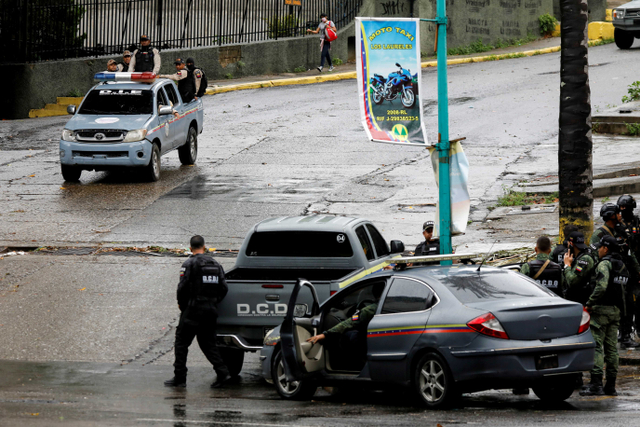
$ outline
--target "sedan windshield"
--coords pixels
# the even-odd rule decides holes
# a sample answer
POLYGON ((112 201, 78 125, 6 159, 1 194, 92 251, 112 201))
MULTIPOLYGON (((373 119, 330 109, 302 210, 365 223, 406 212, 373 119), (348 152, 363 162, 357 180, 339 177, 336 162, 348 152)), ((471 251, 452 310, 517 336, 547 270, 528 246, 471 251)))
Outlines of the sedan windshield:
POLYGON ((147 115, 153 114, 153 93, 149 90, 125 89, 99 89, 89 92, 78 114, 120 115, 147 115))
POLYGON ((449 289, 460 302, 464 304, 492 300, 523 298, 534 297, 548 297, 556 295, 545 289, 521 275, 507 270, 491 270, 487 269, 475 274, 451 274, 438 277, 443 284, 449 289))

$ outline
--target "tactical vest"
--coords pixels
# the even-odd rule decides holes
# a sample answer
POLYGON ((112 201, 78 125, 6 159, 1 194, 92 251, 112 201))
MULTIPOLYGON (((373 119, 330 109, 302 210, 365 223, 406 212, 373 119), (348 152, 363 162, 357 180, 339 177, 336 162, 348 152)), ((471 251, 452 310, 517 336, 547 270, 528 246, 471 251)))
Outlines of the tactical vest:
POLYGON ((206 256, 197 256, 194 263, 194 269, 190 276, 192 281, 193 287, 192 299, 197 301, 217 299, 219 297, 221 290, 221 271, 220 266, 213 258, 206 256))
POLYGON ((423 241, 419 246, 418 251, 416 251, 415 256, 434 255, 440 255, 440 245, 439 240, 433 240, 429 242, 423 241))
POLYGON ((129 64, 127 64, 123 62, 122 61, 119 65, 123 66, 122 67, 122 72, 129 72, 129 64))
POLYGON ((562 265, 564 262, 564 256, 568 250, 568 247, 564 244, 555 247, 550 257, 552 261, 558 264, 562 265))
POLYGON ((147 47, 142 47, 138 49, 135 55, 136 62, 135 67, 137 72, 149 72, 153 71, 154 65, 154 54, 152 45, 147 47))
POLYGON ((596 302, 596 305, 611 306, 615 306, 624 312, 624 295, 629 278, 629 273, 624 264, 620 258, 619 254, 612 254, 604 257, 601 261, 609 261, 612 266, 609 276, 609 281, 605 293, 600 300, 596 302))
POLYGON ((189 102, 194 99, 195 95, 195 78, 192 72, 187 71, 187 77, 177 82, 179 91, 182 98, 185 103, 189 102))
MULTIPOLYGON (((535 280, 541 285, 551 290, 555 293, 561 296, 561 289, 560 285, 562 276, 562 268, 555 262, 551 261, 542 272, 535 280)), ((535 260, 528 263, 530 268, 530 277, 533 278, 539 271, 546 261, 540 260, 535 260)))

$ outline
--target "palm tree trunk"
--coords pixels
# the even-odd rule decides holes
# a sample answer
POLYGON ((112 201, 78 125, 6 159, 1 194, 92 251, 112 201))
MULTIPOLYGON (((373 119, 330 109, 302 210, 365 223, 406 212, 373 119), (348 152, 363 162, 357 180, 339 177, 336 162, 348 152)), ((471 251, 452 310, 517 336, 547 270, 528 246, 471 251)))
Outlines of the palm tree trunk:
POLYGON ((559 189, 560 243, 564 240, 563 231, 564 226, 570 223, 578 226, 588 240, 593 230, 592 141, 590 91, 588 75, 588 7, 587 0, 561 0, 561 74, 559 129, 559 189))

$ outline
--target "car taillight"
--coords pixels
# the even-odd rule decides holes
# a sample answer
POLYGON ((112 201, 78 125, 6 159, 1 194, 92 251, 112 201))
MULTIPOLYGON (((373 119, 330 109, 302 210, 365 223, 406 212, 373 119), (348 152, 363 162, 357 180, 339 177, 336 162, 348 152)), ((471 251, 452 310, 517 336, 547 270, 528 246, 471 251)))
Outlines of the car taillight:
POLYGON ((467 324, 468 327, 482 334, 498 338, 505 339, 510 339, 502 326, 498 320, 493 314, 489 312, 470 321, 467 324))
POLYGON ((578 330, 578 334, 584 333, 585 332, 589 329, 590 325, 590 315, 586 310, 586 308, 583 308, 582 316, 580 326, 578 330))

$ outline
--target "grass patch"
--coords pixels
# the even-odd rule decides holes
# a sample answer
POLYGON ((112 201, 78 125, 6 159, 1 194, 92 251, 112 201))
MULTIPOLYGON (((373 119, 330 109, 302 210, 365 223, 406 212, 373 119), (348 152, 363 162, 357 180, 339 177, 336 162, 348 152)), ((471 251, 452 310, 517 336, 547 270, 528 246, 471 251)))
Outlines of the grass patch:
POLYGON ((233 79, 233 74, 231 73, 227 73, 225 76, 226 79, 233 79))
POLYGON ((622 102, 625 103, 636 101, 640 100, 640 81, 636 81, 629 85, 627 89, 629 94, 622 97, 622 102))
POLYGON ((525 37, 520 39, 510 39, 506 40, 502 39, 497 40, 492 44, 486 44, 480 39, 470 45, 454 48, 447 49, 447 55, 466 55, 485 52, 499 48, 504 48, 512 46, 520 46, 524 44, 529 43, 538 39, 538 37, 532 34, 529 34, 525 37))
POLYGON ((73 89, 66 95, 69 97, 84 97, 84 93, 78 89, 73 89))
POLYGON ((332 62, 334 66, 339 66, 344 64, 344 62, 339 58, 333 58, 332 62))
POLYGON ((627 134, 632 136, 636 136, 640 135, 640 123, 625 123, 627 134))
POLYGON ((307 71, 306 67, 302 66, 297 66, 299 67, 294 68, 294 72, 297 73, 301 73, 307 71))
POLYGON ((540 195, 535 193, 519 192, 512 189, 503 187, 503 195, 498 198, 497 206, 515 206, 535 204, 544 204, 553 203, 558 201, 558 191, 550 194, 544 194, 540 195))
POLYGON ((614 39, 612 38, 610 39, 600 39, 592 41, 589 41, 588 45, 590 46, 588 47, 592 47, 604 45, 614 43, 614 39))

